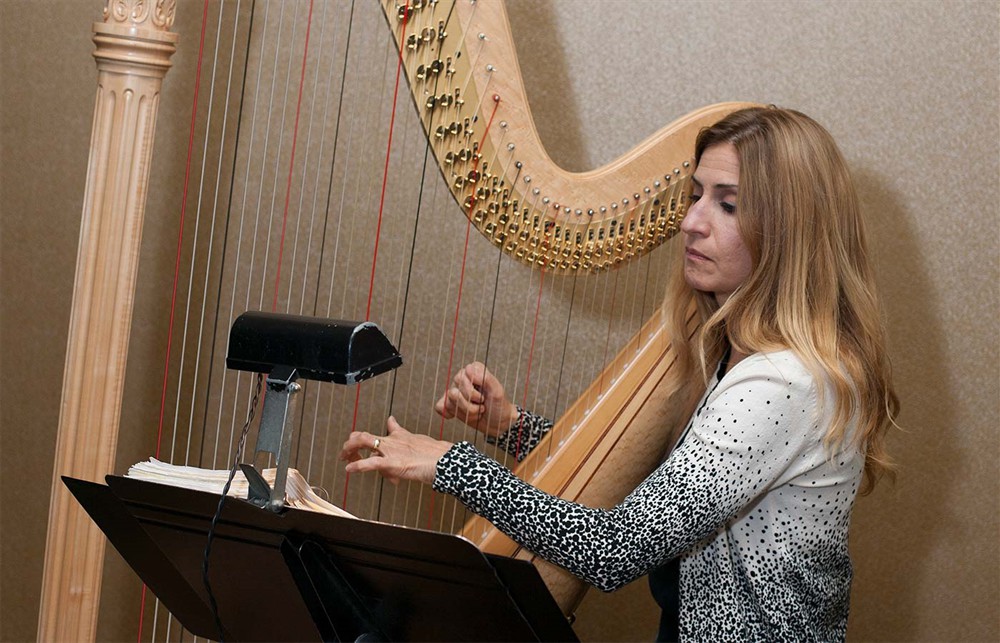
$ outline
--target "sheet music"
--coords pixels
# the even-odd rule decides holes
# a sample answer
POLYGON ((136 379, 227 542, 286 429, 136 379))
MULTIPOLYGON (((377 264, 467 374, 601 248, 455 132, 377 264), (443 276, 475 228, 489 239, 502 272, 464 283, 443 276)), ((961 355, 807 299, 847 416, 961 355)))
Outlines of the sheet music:
MULTIPOLYGON (((149 460, 131 465, 125 477, 216 494, 221 494, 229 475, 229 471, 170 464, 151 458, 149 460)), ((290 507, 356 519, 356 517, 322 498, 308 483, 297 469, 289 468, 286 484, 286 502, 290 507)), ((243 473, 237 470, 227 495, 233 497, 244 499, 248 496, 249 485, 243 473)), ((263 470, 263 476, 268 483, 273 485, 275 478, 275 468, 263 470)))

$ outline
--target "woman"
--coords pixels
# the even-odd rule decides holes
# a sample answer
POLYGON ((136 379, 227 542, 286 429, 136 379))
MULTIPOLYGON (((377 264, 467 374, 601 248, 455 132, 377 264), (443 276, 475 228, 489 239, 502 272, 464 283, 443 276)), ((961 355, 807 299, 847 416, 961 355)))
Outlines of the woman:
MULTIPOLYGON (((466 442, 451 444, 408 433, 390 417, 387 437, 352 433, 342 452, 349 472, 378 470, 391 479, 420 480, 456 497, 520 543, 608 592, 648 572, 654 595, 664 609, 659 637, 707 640, 844 639, 852 572, 847 545, 848 522, 857 490, 868 491, 889 466, 882 442, 897 409, 864 229, 855 192, 845 162, 828 132, 802 113, 770 107, 740 110, 699 134, 692 202, 682 224, 686 248, 668 292, 669 330, 678 352, 678 367, 672 370, 671 399, 689 409, 687 426, 669 457, 621 504, 607 511, 558 500, 531 487, 466 442), (701 313, 702 327, 690 342, 683 340, 684 313, 693 300, 701 313)), ((512 453, 526 452, 552 424, 510 404, 498 382, 478 364, 462 370, 436 408, 447 417, 456 415, 474 427, 482 416, 486 433, 497 435, 505 422, 514 425, 501 439, 512 453)))

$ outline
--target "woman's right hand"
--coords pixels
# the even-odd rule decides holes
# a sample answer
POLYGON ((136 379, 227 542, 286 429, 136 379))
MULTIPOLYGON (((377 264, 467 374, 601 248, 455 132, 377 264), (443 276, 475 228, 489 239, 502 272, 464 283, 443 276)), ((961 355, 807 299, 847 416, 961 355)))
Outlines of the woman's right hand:
POLYGON ((473 428, 495 438, 505 431, 517 420, 518 412, 516 405, 508 399, 500 382, 479 362, 473 362, 460 369, 453 378, 452 385, 435 404, 435 411, 447 419, 456 418, 473 428))

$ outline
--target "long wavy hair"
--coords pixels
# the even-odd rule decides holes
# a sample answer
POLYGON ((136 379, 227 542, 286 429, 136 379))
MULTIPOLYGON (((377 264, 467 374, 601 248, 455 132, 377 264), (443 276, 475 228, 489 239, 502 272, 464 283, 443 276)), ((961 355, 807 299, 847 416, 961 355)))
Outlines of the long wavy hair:
POLYGON ((710 369, 730 346, 744 354, 789 349, 795 352, 819 381, 829 381, 833 392, 834 415, 824 441, 832 453, 850 439, 866 456, 862 493, 869 493, 881 476, 894 470, 885 448, 885 433, 898 413, 875 279, 857 195, 847 165, 829 133, 812 119, 796 111, 771 107, 740 109, 699 134, 696 145, 696 163, 710 146, 732 143, 740 159, 737 204, 738 226, 752 259, 751 274, 720 308, 711 293, 695 291, 686 283, 681 265, 671 272, 668 296, 667 327, 678 356, 673 385, 691 405, 703 393, 710 369), (690 340, 687 320, 695 307, 701 325, 690 340))

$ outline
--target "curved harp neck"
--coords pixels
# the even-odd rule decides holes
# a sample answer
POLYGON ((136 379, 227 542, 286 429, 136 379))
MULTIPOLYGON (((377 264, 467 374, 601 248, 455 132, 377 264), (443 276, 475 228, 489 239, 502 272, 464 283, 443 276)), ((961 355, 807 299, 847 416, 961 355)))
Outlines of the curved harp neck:
POLYGON ((455 198, 480 232, 511 256, 530 265, 558 273, 595 272, 613 268, 645 254, 676 233, 685 210, 694 141, 699 130, 747 103, 725 103, 699 109, 671 123, 613 162, 588 172, 568 172, 554 163, 544 149, 531 116, 503 1, 411 2, 404 7, 391 0, 383 5, 403 58, 414 99, 441 170, 455 198))

